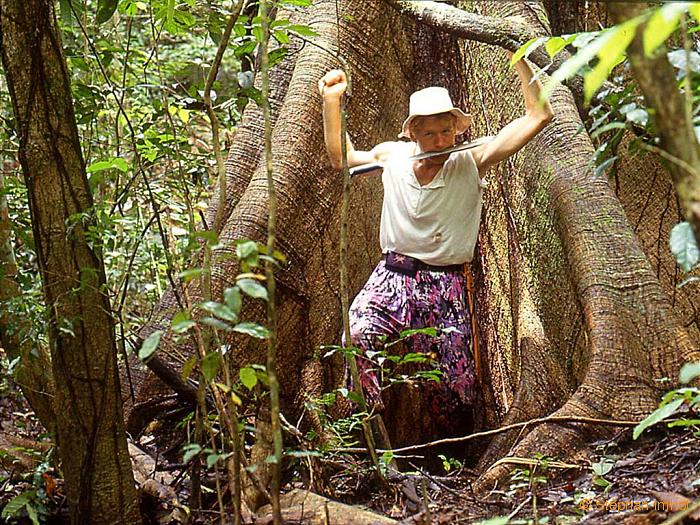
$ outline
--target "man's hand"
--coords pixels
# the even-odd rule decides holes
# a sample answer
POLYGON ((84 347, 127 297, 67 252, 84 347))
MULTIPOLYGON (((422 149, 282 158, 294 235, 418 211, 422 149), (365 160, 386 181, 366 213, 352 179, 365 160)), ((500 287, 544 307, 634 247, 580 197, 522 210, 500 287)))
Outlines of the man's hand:
POLYGON ((318 84, 319 92, 325 99, 327 97, 339 99, 347 90, 347 78, 345 73, 341 70, 332 70, 327 73, 320 79, 318 84))
MULTIPOLYGON (((318 89, 323 98, 323 111, 324 139, 327 151, 333 168, 338 169, 342 168, 341 138, 340 133, 341 128, 340 101, 348 86, 347 77, 343 70, 332 70, 325 74, 318 82, 318 89)), ((378 162, 379 158, 375 151, 369 151, 355 150, 349 136, 345 136, 348 167, 378 162)), ((383 152, 386 148, 377 146, 377 151, 383 152)))

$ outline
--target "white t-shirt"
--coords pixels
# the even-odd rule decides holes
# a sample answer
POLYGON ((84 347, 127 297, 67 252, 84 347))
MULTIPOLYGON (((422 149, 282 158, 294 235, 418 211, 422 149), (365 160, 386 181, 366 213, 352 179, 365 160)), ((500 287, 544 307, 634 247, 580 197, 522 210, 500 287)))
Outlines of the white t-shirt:
POLYGON ((392 251, 411 256, 431 265, 452 265, 471 261, 477 239, 482 207, 483 182, 480 178, 476 164, 469 150, 452 153, 440 170, 429 184, 421 186, 414 173, 410 156, 417 153, 415 142, 398 142, 383 163, 384 169, 382 175, 384 194, 380 226, 380 242, 383 253, 392 251))

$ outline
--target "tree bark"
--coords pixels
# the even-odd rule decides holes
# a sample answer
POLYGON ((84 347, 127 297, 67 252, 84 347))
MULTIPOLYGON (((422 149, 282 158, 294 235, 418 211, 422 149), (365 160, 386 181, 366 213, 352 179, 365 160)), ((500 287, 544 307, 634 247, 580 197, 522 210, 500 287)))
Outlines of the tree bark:
POLYGON ((116 360, 116 349, 111 311, 105 291, 105 276, 97 240, 88 238, 88 232, 95 224, 91 215, 92 203, 73 110, 69 78, 57 29, 53 2, 49 0, 30 0, 19 2, 5 0, 0 3, 0 48, 20 138, 19 157, 27 185, 34 237, 49 322, 49 338, 55 386, 54 404, 58 447, 73 524, 132 524, 141 522, 122 418, 116 360))
MULTIPOLYGON (((489 312, 484 327, 489 348, 497 363, 494 368, 506 369, 508 378, 500 406, 509 407, 509 414, 521 412, 531 418, 539 409, 530 396, 522 396, 522 386, 539 391, 561 391, 562 385, 551 372, 526 385, 517 381, 525 364, 544 360, 536 345, 519 345, 514 333, 519 321, 518 310, 513 310, 513 286, 519 286, 502 262, 514 256, 507 242, 509 229, 513 230, 530 272, 529 288, 551 349, 547 357, 567 372, 563 386, 572 393, 552 415, 640 419, 657 405, 660 390, 653 380, 665 376, 677 381, 679 367, 686 361, 698 359, 697 342, 691 340, 675 314, 607 179, 596 177, 590 164, 594 149, 587 135, 577 132, 580 123, 571 94, 559 87, 552 97, 556 120, 513 160, 499 166, 495 187, 487 192, 479 258, 485 275, 483 296, 489 312), (511 313, 495 318, 494 312, 511 313)), ((515 455, 530 455, 536 452, 565 458, 585 451, 586 444, 608 432, 605 428, 588 425, 548 425, 533 430, 510 452, 515 455)), ((514 101, 502 82, 503 74, 492 68, 485 79, 479 62, 494 63, 493 53, 470 46, 472 56, 478 56, 469 85, 474 87, 471 105, 491 109, 488 119, 476 118, 476 126, 482 134, 492 134, 495 122, 509 121, 514 101)), ((491 16, 530 16, 528 7, 512 3, 484 4, 482 9, 491 16)), ((478 485, 484 489, 509 472, 505 466, 486 473, 478 485)), ((509 449, 495 443, 485 458, 496 458, 509 453, 509 449)))
MULTIPOLYGON (((552 98, 556 119, 520 154, 490 173, 479 247, 473 269, 477 275, 480 330, 487 367, 486 408, 499 419, 512 422, 546 414, 621 419, 640 419, 657 405, 660 391, 656 378, 676 378, 683 362, 700 359, 696 342, 682 325, 609 181, 595 175, 590 163, 594 150, 588 135, 579 132, 581 123, 573 97, 565 87, 556 89, 552 98)), ((306 395, 316 395, 338 384, 339 367, 327 362, 325 384, 303 384, 301 377, 319 377, 318 345, 338 342, 340 323, 337 275, 337 239, 340 175, 331 170, 324 152, 320 107, 315 84, 325 71, 338 66, 329 55, 309 45, 291 59, 295 63, 278 80, 288 85, 273 131, 274 167, 279 194, 280 249, 288 255, 289 264, 280 274, 279 369, 284 413, 298 412, 306 395)), ((521 94, 502 50, 473 42, 460 49, 451 36, 401 15, 385 3, 356 0, 341 3, 337 14, 334 0, 319 1, 303 20, 321 34, 320 41, 338 50, 349 61, 355 89, 348 106, 351 137, 361 150, 394 138, 405 116, 410 92, 430 84, 448 86, 457 105, 468 108, 475 119, 470 135, 491 135, 522 112, 521 94), (363 34, 362 46, 357 46, 357 32, 363 34)), ((381 191, 378 179, 367 179, 354 182, 351 213, 350 290, 358 291, 378 259, 377 229, 381 191)), ((566 458, 584 451, 589 442, 609 432, 604 426, 556 423, 539 426, 522 439, 511 435, 493 442, 481 465, 486 469, 515 443, 515 454, 529 455, 537 452, 566 458)), ((237 185, 239 192, 220 237, 226 242, 241 238, 263 239, 266 219, 264 172, 257 160, 248 180, 237 185)), ((476 13, 492 20, 515 17, 532 27, 532 34, 546 34, 546 14, 541 5, 501 2, 471 3, 476 13)), ((399 409, 387 414, 387 427, 407 438, 420 439, 414 415, 423 413, 405 397, 395 397, 399 409)), ((218 297, 237 272, 228 249, 222 249, 216 262, 214 296, 218 297)), ((237 363, 262 362, 261 347, 244 341, 234 342, 237 363)), ((237 158, 258 159, 252 142, 236 150, 229 163, 235 186, 237 158)), ((173 304, 165 298, 154 326, 168 327, 173 304)), ((508 473, 500 468, 487 472, 480 484, 484 488, 508 473)), ((241 138, 261 123, 258 118, 243 125, 241 138)), ((166 337, 164 354, 174 348, 166 337)))

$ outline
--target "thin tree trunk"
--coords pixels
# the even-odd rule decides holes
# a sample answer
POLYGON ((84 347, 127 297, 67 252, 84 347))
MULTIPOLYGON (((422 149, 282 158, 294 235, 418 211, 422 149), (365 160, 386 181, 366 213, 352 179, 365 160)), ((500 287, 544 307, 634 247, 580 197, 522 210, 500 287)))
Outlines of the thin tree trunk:
POLYGON ((49 321, 49 338, 55 385, 54 404, 58 445, 73 524, 132 524, 141 522, 122 418, 112 314, 105 290, 105 276, 97 239, 88 240, 86 231, 95 225, 91 216, 92 202, 74 116, 69 80, 56 23, 53 1, 48 0, 0 1, 0 46, 20 139, 19 156, 27 185, 34 237, 49 321))

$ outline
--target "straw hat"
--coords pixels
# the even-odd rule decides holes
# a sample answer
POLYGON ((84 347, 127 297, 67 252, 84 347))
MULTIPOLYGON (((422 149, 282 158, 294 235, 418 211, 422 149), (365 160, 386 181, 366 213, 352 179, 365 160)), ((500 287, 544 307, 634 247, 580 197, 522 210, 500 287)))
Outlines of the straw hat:
POLYGON ((456 134, 464 133, 471 123, 471 116, 458 108, 454 107, 447 89, 440 87, 429 87, 415 92, 410 96, 409 111, 409 117, 403 122, 402 131, 399 135, 400 138, 410 138, 409 133, 409 128, 413 119, 418 116, 426 116, 444 113, 452 113, 455 117, 456 134))

